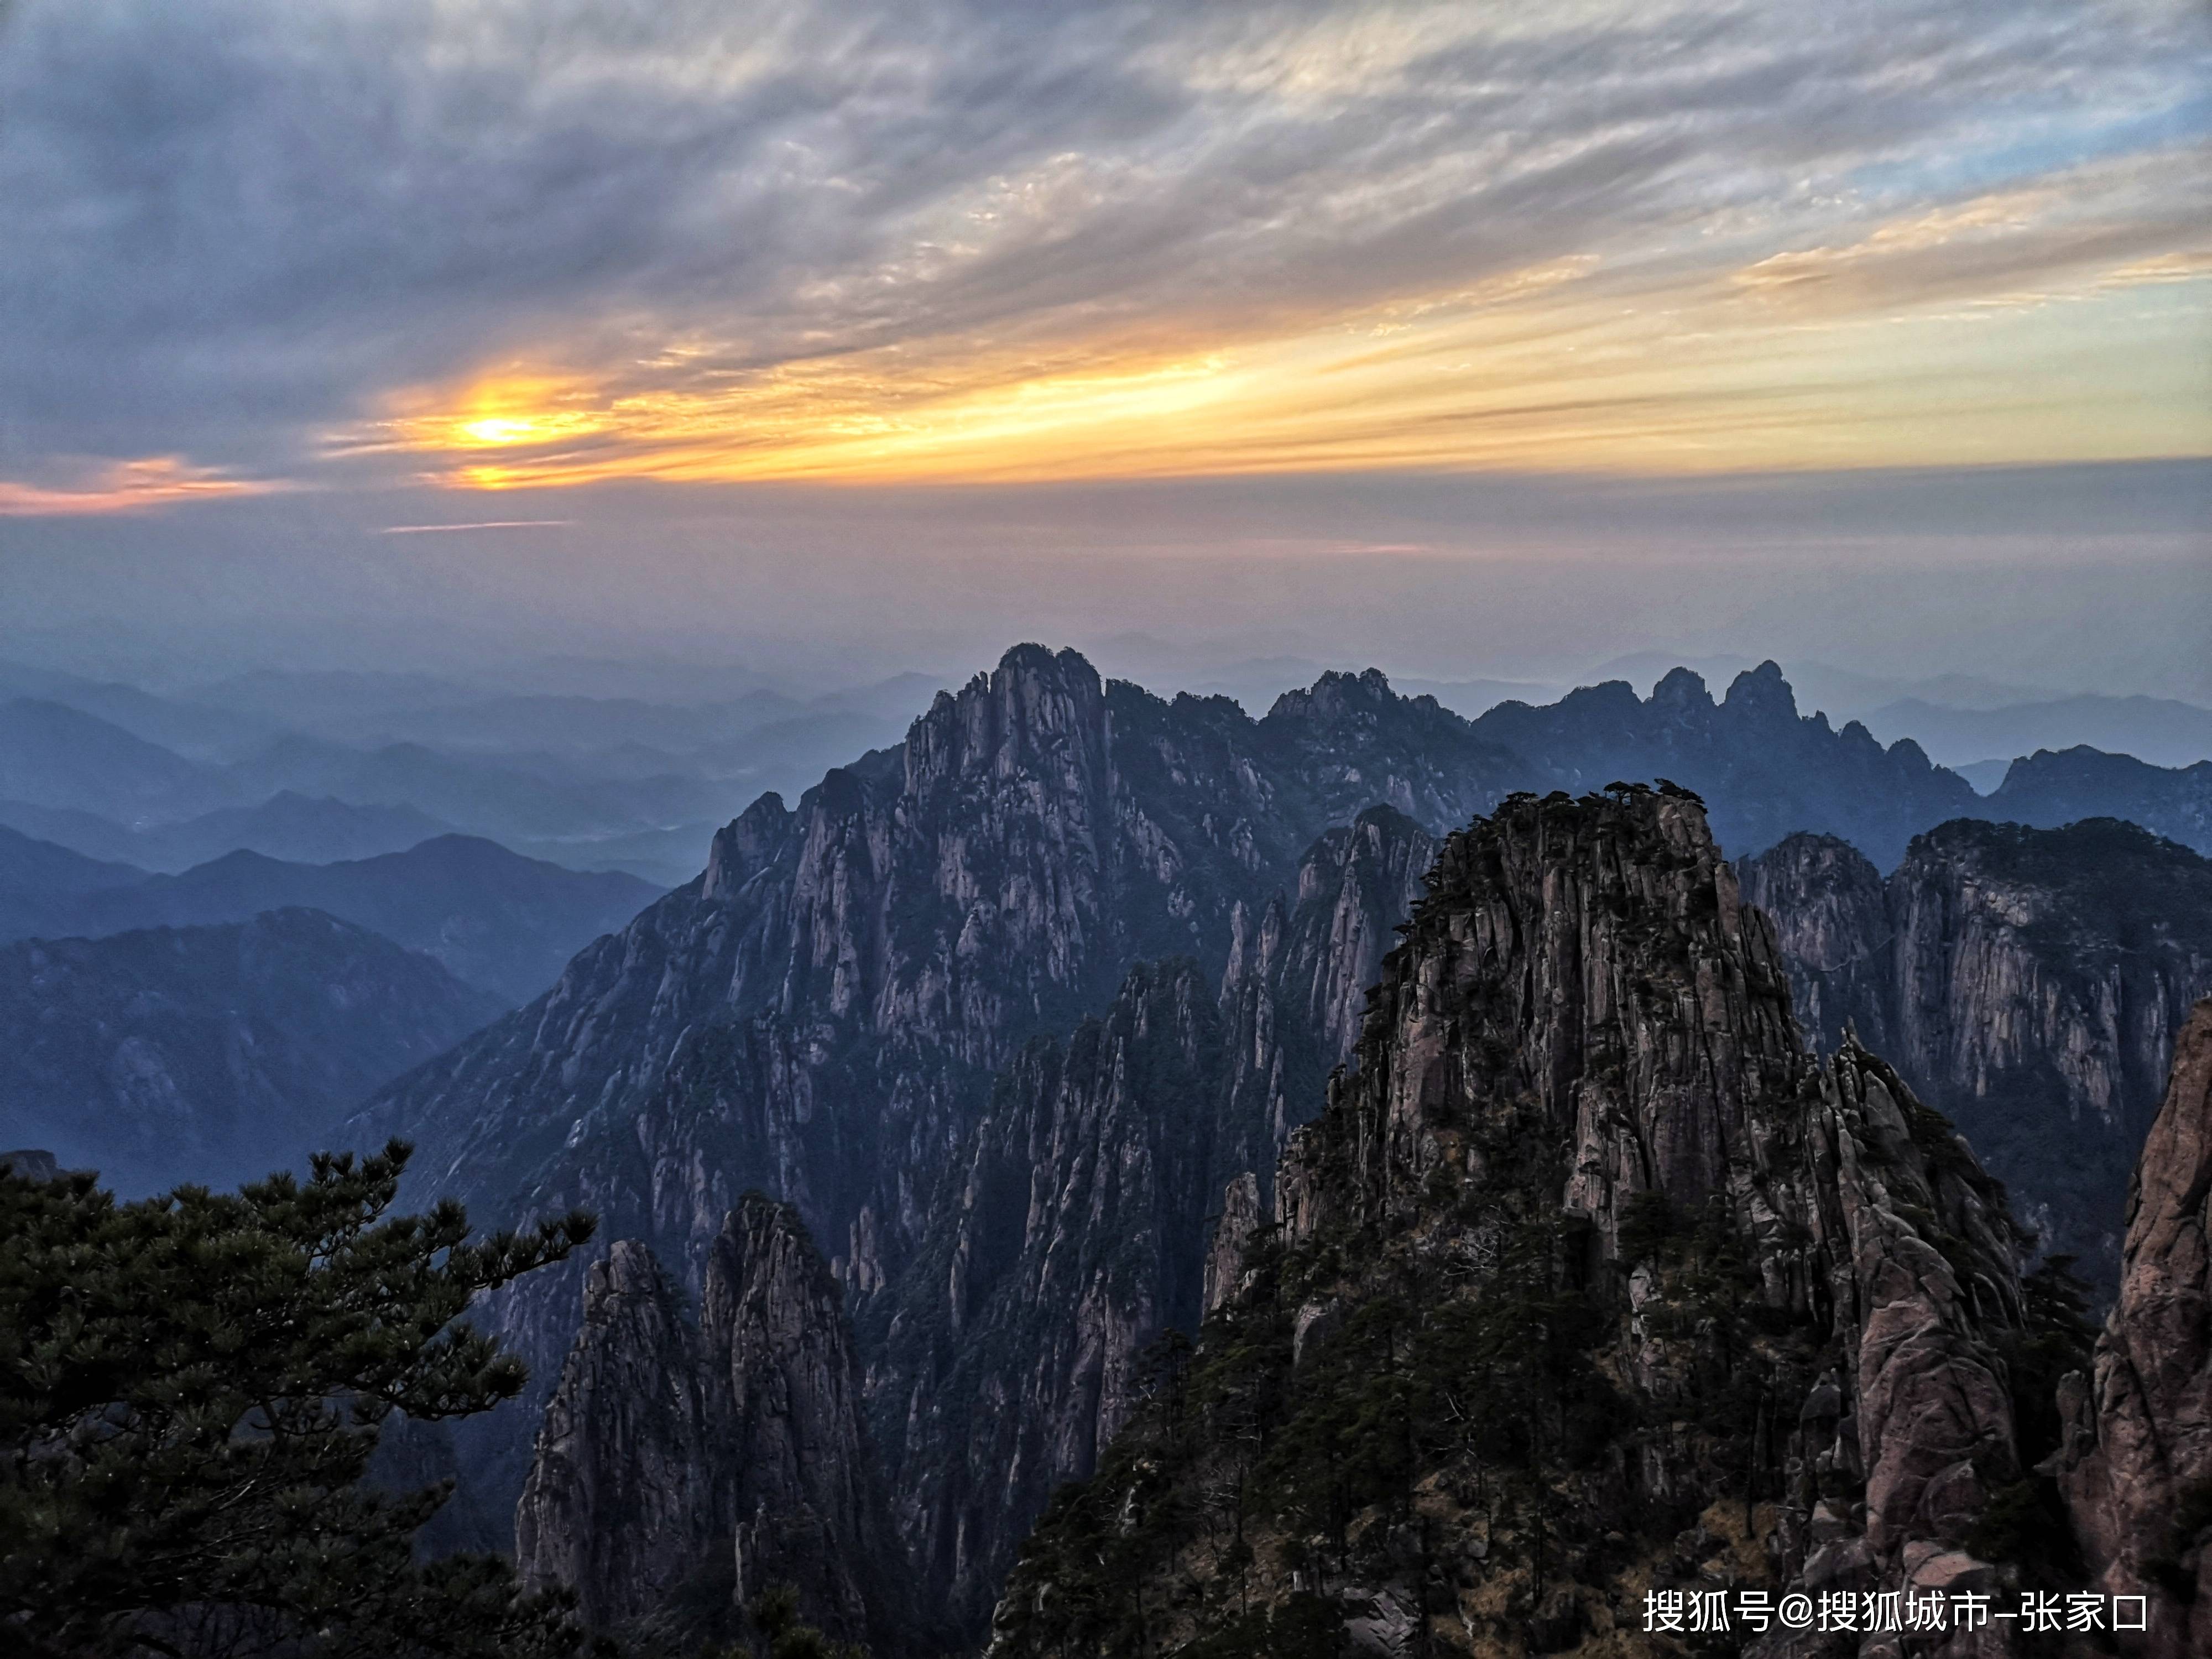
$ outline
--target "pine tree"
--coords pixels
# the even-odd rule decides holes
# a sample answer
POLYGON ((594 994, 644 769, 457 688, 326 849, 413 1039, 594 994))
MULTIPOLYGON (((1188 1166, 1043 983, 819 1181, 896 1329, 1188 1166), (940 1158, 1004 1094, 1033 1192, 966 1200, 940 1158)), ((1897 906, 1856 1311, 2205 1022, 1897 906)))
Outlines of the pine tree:
POLYGON ((487 1556, 416 1562, 412 1536, 448 1495, 445 1487, 391 1494, 362 1483, 380 1427, 394 1411, 428 1421, 480 1413, 520 1391, 524 1367, 460 1318, 473 1297, 567 1256, 592 1233, 583 1214, 471 1243, 463 1208, 447 1200, 425 1215, 390 1215, 410 1148, 397 1140, 375 1157, 318 1155, 305 1182, 283 1174, 228 1194, 189 1186, 161 1197, 124 1204, 85 1174, 32 1181, 0 1165, 0 1648, 40 1656, 298 1656, 300 1659, 460 1656, 528 1659, 586 1650, 561 1599, 523 1595, 507 1562, 487 1556))

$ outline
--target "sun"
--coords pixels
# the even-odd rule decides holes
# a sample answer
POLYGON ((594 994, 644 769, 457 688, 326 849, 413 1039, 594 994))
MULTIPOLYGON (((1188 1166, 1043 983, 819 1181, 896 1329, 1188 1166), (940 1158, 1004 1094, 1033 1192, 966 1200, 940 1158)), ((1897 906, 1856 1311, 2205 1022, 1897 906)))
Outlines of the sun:
POLYGON ((459 435, 470 442, 482 447, 501 447, 531 444, 550 435, 546 429, 551 423, 536 417, 519 416, 501 416, 477 419, 459 425, 459 435))

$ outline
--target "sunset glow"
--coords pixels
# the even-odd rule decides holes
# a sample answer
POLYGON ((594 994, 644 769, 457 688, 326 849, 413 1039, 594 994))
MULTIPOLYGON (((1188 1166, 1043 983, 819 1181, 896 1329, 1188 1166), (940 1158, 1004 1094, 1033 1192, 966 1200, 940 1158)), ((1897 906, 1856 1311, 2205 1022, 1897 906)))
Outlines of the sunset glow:
MULTIPOLYGON (((10 426, 9 512, 129 510, 197 499, 247 473, 335 489, 425 483, 465 490, 654 481, 998 482, 1397 470, 1688 472, 2172 458, 2211 450, 2212 159, 2200 96, 2212 35, 2189 0, 2117 0, 2094 15, 2038 0, 1992 15, 1889 0, 1808 30, 1795 7, 1696 3, 1199 9, 1175 18, 1107 5, 934 28, 928 8, 789 8, 741 25, 690 12, 536 33, 512 8, 365 0, 374 52, 331 53, 302 33, 283 75, 230 60, 221 37, 161 38, 159 55, 208 54, 210 82, 241 87, 226 165, 112 198, 102 134, 21 94, 1 149, 17 204, 78 202, 64 217, 15 207, 3 254, 21 294, 90 294, 76 261, 118 292, 15 332, 24 411, 10 426), (150 453, 200 484, 54 490, 45 480, 72 454, 125 466, 150 453), (145 383, 128 414, 86 404, 119 374, 145 383), (276 134, 319 133, 317 167, 360 173, 338 187, 276 134)), ((95 49, 34 4, 48 58, 95 49)), ((181 138, 130 155, 201 155, 181 138)))
POLYGON ((594 379, 578 369, 495 387, 409 394, 432 410, 335 435, 334 450, 387 447, 420 457, 428 477, 465 489, 575 484, 634 476, 676 481, 796 478, 1013 480, 1410 467, 1676 471, 2062 459, 2185 453, 2212 440, 2192 362, 2160 359, 2159 345, 2205 304, 2212 262, 2191 251, 2075 270, 2036 290, 1866 304, 1885 261, 1942 246, 1964 229, 1887 227, 1857 247, 1778 253, 1708 280, 1679 283, 1582 258, 1518 273, 1486 293, 1416 295, 1277 332, 1227 329, 1205 340, 1104 339, 1016 352, 956 338, 740 370, 671 359, 594 379), (529 387, 559 386, 561 405, 528 409, 529 387))

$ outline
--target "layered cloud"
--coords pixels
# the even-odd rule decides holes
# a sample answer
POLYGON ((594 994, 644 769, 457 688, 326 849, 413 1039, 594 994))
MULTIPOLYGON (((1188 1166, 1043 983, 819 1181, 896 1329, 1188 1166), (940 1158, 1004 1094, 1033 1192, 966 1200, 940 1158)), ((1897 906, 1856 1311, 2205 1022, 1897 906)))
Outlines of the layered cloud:
POLYGON ((643 477, 1014 478, 1375 466, 1692 469, 2201 453, 2209 435, 2200 392, 2211 31, 2193 0, 1966 6, 1909 0, 1815 10, 1790 4, 1322 5, 987 4, 973 0, 736 4, 692 0, 18 1, 0 41, 0 475, 31 479, 56 456, 176 456, 180 477, 359 482, 426 477, 466 489, 643 477))

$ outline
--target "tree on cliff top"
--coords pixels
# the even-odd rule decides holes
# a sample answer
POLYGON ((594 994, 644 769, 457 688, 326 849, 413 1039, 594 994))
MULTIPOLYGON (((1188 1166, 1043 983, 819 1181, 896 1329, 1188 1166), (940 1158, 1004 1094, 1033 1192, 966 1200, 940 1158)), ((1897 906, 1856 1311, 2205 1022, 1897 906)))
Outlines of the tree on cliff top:
POLYGON ((362 1481, 381 1425, 393 1411, 430 1420, 480 1413, 520 1391, 524 1367, 459 1319, 472 1297, 566 1256, 592 1233, 586 1215, 470 1243, 465 1211, 449 1200, 422 1216, 388 1215, 410 1149, 397 1140, 375 1157, 317 1155, 307 1182, 281 1174, 230 1194, 195 1188, 124 1204, 84 1174, 30 1180, 0 1164, 0 1634, 9 1650, 44 1656, 497 1656, 526 1659, 586 1650, 560 1600, 523 1595, 507 1563, 484 1556, 416 1564, 412 1535, 446 1498, 446 1487, 394 1495, 362 1481))

